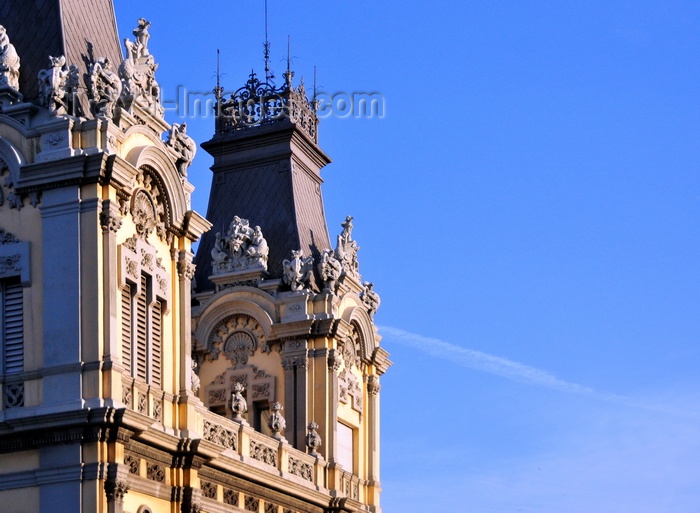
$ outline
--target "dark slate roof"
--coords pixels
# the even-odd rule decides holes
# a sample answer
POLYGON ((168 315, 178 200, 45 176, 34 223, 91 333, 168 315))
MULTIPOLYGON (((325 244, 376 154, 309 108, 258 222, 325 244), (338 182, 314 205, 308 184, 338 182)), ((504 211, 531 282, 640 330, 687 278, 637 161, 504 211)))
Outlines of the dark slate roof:
MULTIPOLYGON (((312 255, 317 263, 324 248, 331 248, 323 208, 318 170, 305 170, 298 162, 292 169, 292 146, 290 142, 295 127, 272 131, 269 126, 265 128, 257 127, 244 134, 228 134, 220 138, 227 142, 209 142, 202 145, 215 156, 214 172, 207 214, 207 218, 213 225, 211 230, 202 236, 195 260, 197 289, 201 291, 214 288, 208 277, 212 274, 211 255, 217 232, 225 235, 229 225, 235 215, 248 220, 251 227, 259 225, 269 246, 268 269, 271 278, 281 278, 283 259, 290 259, 292 250, 302 249, 304 256, 312 255), (287 141, 281 145, 287 149, 280 152, 280 145, 265 147, 265 138, 287 141), (226 163, 221 154, 231 155, 237 152, 251 157, 234 158, 235 163, 226 163), (241 143, 240 139, 259 139, 259 143, 241 143), (258 147, 251 153, 250 145, 258 147), (212 143, 219 147, 215 150, 211 148, 212 143)), ((317 151, 322 159, 327 159, 315 145, 309 144, 313 151, 317 151)))
POLYGON ((10 41, 15 47, 20 58, 20 92, 28 99, 34 99, 38 95, 37 75, 40 70, 49 68, 49 56, 57 57, 65 54, 67 64, 75 64, 79 68, 83 84, 87 89, 87 72, 89 64, 99 57, 108 57, 116 70, 123 58, 117 30, 115 13, 112 0, 1 0, 0 5, 0 24, 6 28, 10 41))

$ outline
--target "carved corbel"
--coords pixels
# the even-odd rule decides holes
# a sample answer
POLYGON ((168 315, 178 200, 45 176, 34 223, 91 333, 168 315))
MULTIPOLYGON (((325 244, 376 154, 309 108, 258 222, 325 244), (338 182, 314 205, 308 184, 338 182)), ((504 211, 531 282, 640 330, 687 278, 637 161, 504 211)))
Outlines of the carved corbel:
POLYGON ((196 267, 193 263, 180 260, 177 264, 178 275, 186 280, 190 281, 194 278, 196 267))
POLYGON ((342 357, 341 352, 336 349, 330 349, 328 353, 328 369, 336 372, 340 369, 342 362, 342 357))
POLYGON ((119 230, 122 224, 122 217, 120 211, 120 207, 114 202, 110 200, 104 200, 102 204, 102 211, 100 214, 100 224, 104 233, 110 232, 115 233, 119 230))
POLYGON ((108 501, 114 501, 118 503, 122 503, 125 495, 129 490, 129 485, 124 481, 116 479, 110 479, 106 481, 104 486, 108 501))
POLYGON ((367 389, 369 394, 374 396, 378 395, 381 389, 380 381, 379 376, 374 375, 370 375, 367 379, 367 389))

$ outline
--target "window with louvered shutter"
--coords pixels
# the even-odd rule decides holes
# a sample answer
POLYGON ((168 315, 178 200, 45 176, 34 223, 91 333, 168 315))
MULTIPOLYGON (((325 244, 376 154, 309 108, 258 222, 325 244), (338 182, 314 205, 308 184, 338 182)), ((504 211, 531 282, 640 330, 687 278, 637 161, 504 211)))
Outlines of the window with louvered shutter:
POLYGON ((133 356, 132 349, 132 343, 133 319, 132 312, 133 306, 132 302, 133 290, 133 286, 127 285, 121 289, 121 310, 122 332, 122 362, 127 373, 130 375, 132 374, 132 360, 133 356))
POLYGON ((151 308, 151 356, 150 360, 151 368, 151 376, 150 383, 161 388, 162 345, 162 302, 156 301, 151 308))
POLYGON ((24 369, 23 308, 23 292, 22 285, 18 282, 6 282, 2 284, 3 330, 4 360, 4 371, 6 375, 21 373, 24 369))
POLYGON ((148 359, 148 308, 147 301, 148 279, 145 275, 141 275, 141 287, 139 293, 135 296, 136 315, 135 350, 136 354, 135 369, 135 377, 146 381, 148 377, 147 371, 148 359))

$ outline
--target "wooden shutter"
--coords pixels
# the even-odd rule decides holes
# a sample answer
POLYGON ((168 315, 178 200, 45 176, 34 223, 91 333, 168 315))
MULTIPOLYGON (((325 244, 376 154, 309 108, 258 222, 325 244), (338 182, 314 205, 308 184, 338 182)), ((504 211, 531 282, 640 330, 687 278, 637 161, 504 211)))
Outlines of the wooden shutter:
POLYGON ((159 300, 152 305, 151 312, 151 380, 151 384, 161 388, 162 360, 162 304, 159 300))
POLYGON ((122 362, 127 373, 131 376, 132 370, 132 359, 133 355, 132 350, 133 345, 132 340, 133 321, 132 310, 132 287, 128 285, 121 290, 121 310, 122 332, 122 362))
POLYGON ((147 276, 141 275, 141 289, 135 298, 136 308, 136 331, 135 335, 136 365, 136 370, 135 377, 145 381, 147 378, 147 350, 148 330, 147 313, 148 315, 147 300, 147 276))
POLYGON ((23 372, 24 368, 23 311, 23 290, 21 284, 17 283, 5 283, 4 287, 3 302, 4 323, 3 330, 5 350, 5 374, 15 374, 23 372))

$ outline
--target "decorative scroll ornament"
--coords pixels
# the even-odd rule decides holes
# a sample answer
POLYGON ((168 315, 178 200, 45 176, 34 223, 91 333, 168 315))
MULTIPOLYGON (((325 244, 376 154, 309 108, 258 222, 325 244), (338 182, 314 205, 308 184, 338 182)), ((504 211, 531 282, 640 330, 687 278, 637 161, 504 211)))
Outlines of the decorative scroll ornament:
POLYGON ((337 291, 338 281, 343 271, 342 263, 336 258, 332 249, 325 249, 322 254, 318 267, 319 274, 324 284, 324 291, 335 293, 337 291))
POLYGON ((55 57, 49 56, 51 68, 42 70, 38 72, 39 88, 39 99, 41 104, 48 109, 53 116, 62 115, 68 113, 75 115, 75 104, 74 99, 79 87, 79 74, 77 66, 73 65, 67 68, 65 56, 55 57))
POLYGON ((216 241, 211 253, 212 257, 212 271, 214 275, 250 269, 267 269, 269 249, 268 245, 259 226, 251 228, 247 219, 242 219, 235 215, 224 238, 219 231, 216 235, 216 241))
POLYGON ((241 366, 247 363, 248 357, 253 355, 257 346, 255 339, 250 333, 243 331, 236 331, 226 339, 224 346, 224 352, 228 358, 232 361, 235 367, 241 366))
POLYGON ((309 454, 313 456, 318 456, 317 449, 322 445, 322 441, 321 437, 317 432, 319 425, 314 421, 313 421, 307 425, 308 432, 306 438, 306 445, 309 450, 309 454))
POLYGON ((292 260, 283 259, 283 282, 290 286, 292 291, 300 291, 308 288, 313 268, 313 256, 303 257, 301 250, 292 250, 292 260))
POLYGON ((7 86, 17 91, 19 90, 19 79, 20 59, 16 51, 15 47, 11 44, 5 28, 0 25, 0 87, 7 86))
POLYGON ((231 406, 234 416, 234 420, 240 421, 243 420, 242 414, 247 413, 248 409, 246 400, 242 394, 245 388, 240 382, 236 382, 233 386, 232 402, 231 406))
POLYGON ((146 239, 157 223, 156 208, 155 203, 148 192, 143 189, 139 189, 133 196, 132 201, 131 212, 137 234, 146 239))
POLYGON ((364 289, 360 296, 360 297, 367 309, 370 316, 373 317, 378 308, 380 303, 380 299, 378 294, 373 290, 373 282, 363 282, 364 289))
POLYGON ((344 274, 359 280, 359 267, 357 255, 359 250, 357 243, 352 239, 353 217, 347 216, 345 221, 341 225, 343 229, 342 233, 337 238, 337 245, 335 251, 335 256, 341 263, 344 274))
POLYGON ((102 57, 90 65, 89 71, 90 89, 90 96, 93 103, 94 114, 101 117, 112 118, 114 115, 114 110, 123 88, 122 83, 119 77, 113 70, 110 62, 108 58, 102 57))
POLYGON ((178 171, 183 177, 187 177, 187 170, 195 156, 197 148, 195 141, 186 134, 187 127, 186 123, 179 124, 175 122, 168 133, 168 137, 166 144, 175 150, 179 157, 176 163, 178 171))
POLYGON ((287 72, 285 85, 279 88, 267 82, 261 82, 253 70, 246 84, 235 92, 227 99, 220 99, 217 105, 217 132, 227 132, 248 129, 252 127, 288 120, 294 123, 314 141, 317 142, 317 134, 318 118, 316 114, 316 102, 307 98, 305 88, 303 83, 295 89, 292 85, 291 80, 292 72, 287 72))
POLYGON ((208 359, 213 360, 218 358, 219 353, 223 352, 232 363, 234 368, 240 368, 246 364, 249 357, 253 355, 259 346, 265 351, 270 351, 265 342, 265 334, 263 329, 253 317, 243 314, 230 316, 219 322, 210 335, 208 345, 209 354, 208 359))
POLYGON ((283 432, 286 428, 286 422, 284 418, 281 413, 283 406, 278 402, 274 402, 271 408, 272 412, 268 421, 268 426, 272 432, 272 437, 278 439, 282 438, 281 432, 283 432))

